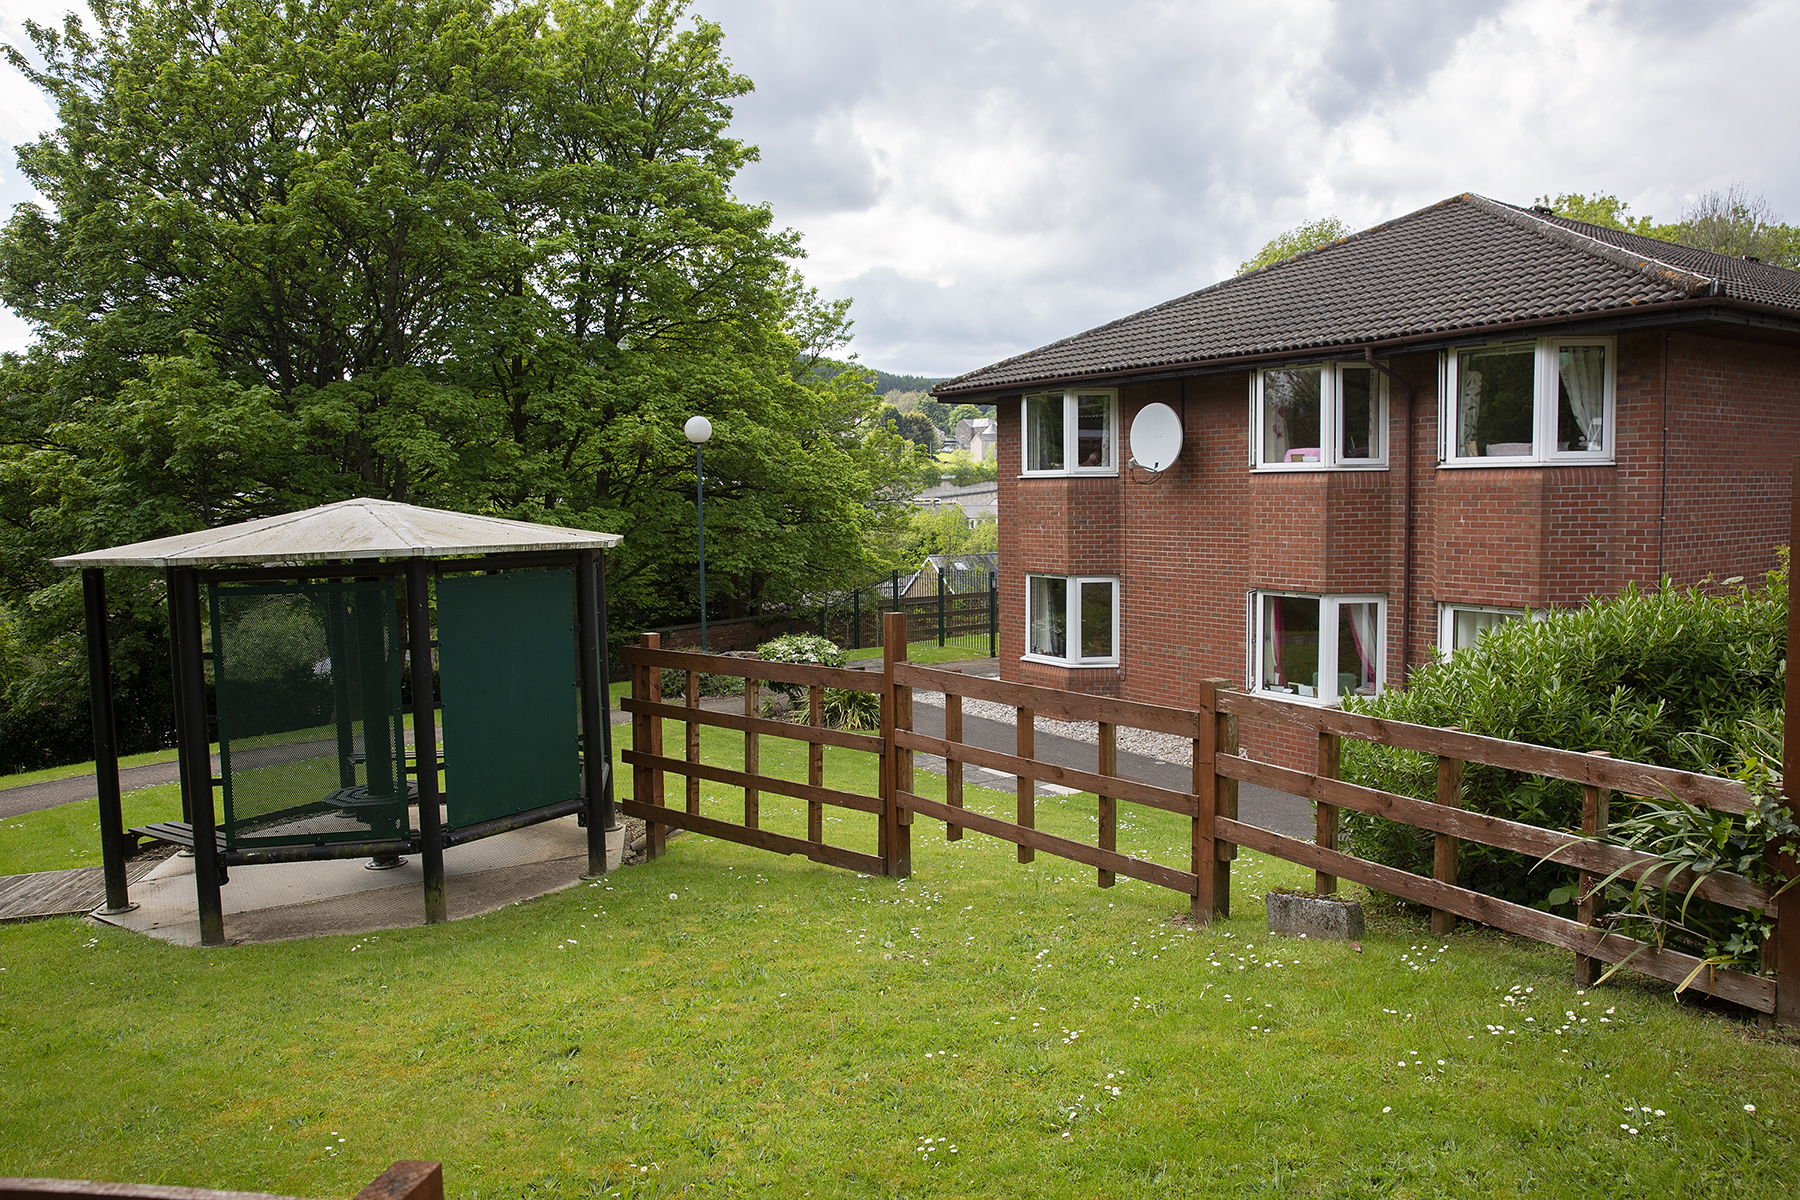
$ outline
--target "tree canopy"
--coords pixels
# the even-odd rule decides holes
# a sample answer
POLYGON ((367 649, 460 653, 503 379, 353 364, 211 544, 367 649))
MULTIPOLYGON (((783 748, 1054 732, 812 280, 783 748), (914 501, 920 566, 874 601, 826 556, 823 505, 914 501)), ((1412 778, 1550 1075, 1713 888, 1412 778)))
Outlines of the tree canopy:
POLYGON ((1750 257, 1788 268, 1800 267, 1800 229, 1785 224, 1763 196, 1751 194, 1745 186, 1736 182, 1723 191, 1708 190, 1684 207, 1679 221, 1660 225, 1651 216, 1629 216, 1629 206, 1614 195, 1570 193, 1539 197, 1536 203, 1566 217, 1735 257, 1750 257))
MULTIPOLYGON (((628 625, 694 611, 694 454, 680 432, 687 416, 704 413, 716 427, 706 451, 709 597, 734 608, 781 600, 870 566, 866 533, 908 486, 918 454, 876 423, 871 377, 859 370, 818 369, 849 334, 848 302, 822 303, 797 275, 798 237, 731 193, 731 179, 757 152, 727 134, 732 102, 753 86, 722 57, 720 27, 687 15, 685 0, 292 0, 95 0, 95 25, 28 26, 38 56, 8 55, 57 107, 58 126, 19 151, 20 167, 50 203, 20 206, 0 237, 0 298, 35 327, 36 345, 0 363, 0 557, 11 620, 5 655, 15 710, 23 687, 79 696, 78 599, 44 558, 364 495, 619 532, 627 539, 607 560, 612 611, 628 625)), ((125 654, 163 692, 158 581, 115 582, 125 654)))
POLYGON ((1305 223, 1281 234, 1264 245, 1254 257, 1239 266, 1237 274, 1241 275, 1273 264, 1347 236, 1353 231, 1334 214, 1305 223))

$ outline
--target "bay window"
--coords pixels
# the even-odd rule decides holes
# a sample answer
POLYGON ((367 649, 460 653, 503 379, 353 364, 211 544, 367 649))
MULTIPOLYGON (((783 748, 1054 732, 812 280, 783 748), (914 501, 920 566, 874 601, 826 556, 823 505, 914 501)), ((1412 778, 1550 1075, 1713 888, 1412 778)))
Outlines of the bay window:
POLYGON ((1253 690, 1331 704, 1351 695, 1374 695, 1382 686, 1385 669, 1385 600, 1377 596, 1344 596, 1257 592, 1251 595, 1252 658, 1251 679, 1253 690))
POLYGON ((1118 581, 1112 577, 1027 576, 1027 659, 1069 665, 1110 665, 1118 662, 1118 581))
POLYGON ((1259 470, 1379 467, 1386 465, 1386 391, 1382 377, 1365 363, 1326 363, 1260 370, 1252 376, 1252 466, 1259 470))
POLYGON ((1443 361, 1444 441, 1440 456, 1446 465, 1501 465, 1505 462, 1613 461, 1615 346, 1612 338, 1556 337, 1527 342, 1467 348, 1446 353, 1443 361))
POLYGON ((1117 400, 1115 391, 1074 390, 1027 395, 1023 401, 1024 450, 1021 470, 1027 475, 1072 474, 1117 474, 1117 400))

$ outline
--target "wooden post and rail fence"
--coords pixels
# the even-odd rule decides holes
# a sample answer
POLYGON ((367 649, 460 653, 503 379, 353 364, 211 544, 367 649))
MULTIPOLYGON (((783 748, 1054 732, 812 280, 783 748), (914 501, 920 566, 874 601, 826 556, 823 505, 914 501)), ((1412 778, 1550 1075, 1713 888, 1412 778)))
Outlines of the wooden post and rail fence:
MULTIPOLYGON (((150 1184, 35 1178, 0 1177, 0 1200, 291 1200, 271 1194, 150 1184)), ((445 1200, 442 1167, 437 1162, 403 1161, 395 1163, 357 1194, 354 1200, 445 1200)))
POLYGON ((1721 871, 1698 878, 1651 854, 1603 841, 1612 794, 1649 797, 1737 815, 1750 811, 1753 798, 1736 780, 1286 702, 1231 690, 1223 680, 1202 681, 1195 708, 1177 708, 975 677, 907 662, 902 614, 889 613, 882 673, 663 651, 653 633, 622 653, 632 675, 632 745, 623 755, 634 785, 623 811, 648 823, 650 854, 662 854, 668 829, 685 830, 870 874, 904 877, 911 873, 911 827, 918 816, 940 821, 950 841, 971 829, 1015 844, 1020 863, 1041 852, 1093 867, 1101 888, 1123 875, 1184 894, 1197 923, 1230 912, 1231 864, 1240 845, 1313 869, 1317 890, 1328 892, 1347 879, 1431 909, 1433 932, 1447 934, 1460 917, 1572 951, 1584 984, 1611 963, 1735 1003, 1786 1024, 1800 1023, 1800 920, 1780 920, 1788 904, 1800 914, 1800 887, 1781 897, 1746 877, 1721 871), (1608 929, 1596 884, 1610 876, 1630 884, 1646 877, 1668 892, 1764 913, 1776 926, 1762 975, 1733 970, 1608 929), (1456 860, 1465 840, 1576 868, 1582 883, 1574 920, 1458 886, 1456 860), (1471 763, 1576 783, 1584 790, 1583 826, 1579 832, 1542 828, 1464 809, 1463 768, 1471 763), (1338 849, 1338 814, 1343 808, 1380 816, 1434 835, 1434 870, 1428 877, 1355 857, 1338 849), (1437 795, 1427 801, 1352 783, 1337 776, 1343 739, 1406 749, 1437 758, 1437 795), (1119 728, 1150 730, 1190 741, 1194 765, 1189 791, 1179 791, 1118 776, 1116 747, 1119 728), (1134 804, 1185 816, 1189 829, 1187 862, 1167 865, 1117 850, 1119 805, 1134 804), (1237 787, 1241 781, 1304 797, 1318 805, 1313 841, 1293 838, 1238 820, 1237 787), (1091 843, 1036 829, 1035 784, 1040 780, 1094 795, 1098 828, 1091 843), (1239 727, 1244 724, 1292 729, 1317 738, 1317 767, 1305 772, 1239 756, 1239 727), (1092 772, 1035 757, 1036 717, 1098 724, 1098 745, 1092 772), (962 737, 964 699, 1009 706, 1018 722, 1014 754, 970 745, 962 737), (1015 811, 1007 818, 968 808, 964 802, 963 767, 982 767, 1017 777, 1015 811), (823 720, 826 689, 877 693, 882 701, 878 733, 832 729, 823 720), (823 754, 827 745, 867 753, 879 760, 875 795, 826 785, 823 754), (828 807, 866 814, 875 820, 875 855, 826 842, 822 812, 828 807), (760 773, 760 738, 800 740, 809 748, 805 783, 760 773), (701 709, 697 681, 702 673, 746 678, 742 714, 701 709), (772 794, 807 802, 807 836, 763 829, 759 798, 772 794), (701 762, 699 731, 707 726, 743 733, 743 770, 701 762), (765 684, 807 694, 800 721, 762 716, 758 697, 765 684), (913 691, 944 695, 944 736, 932 738, 913 729, 913 691), (701 780, 744 791, 743 819, 701 812, 701 780), (946 764, 943 800, 918 794, 913 754, 938 755, 946 764), (683 704, 666 703, 658 693, 662 669, 689 672, 683 704), (665 754, 662 725, 670 719, 684 724, 683 755, 665 754), (686 778, 684 804, 668 805, 664 780, 670 773, 686 778))

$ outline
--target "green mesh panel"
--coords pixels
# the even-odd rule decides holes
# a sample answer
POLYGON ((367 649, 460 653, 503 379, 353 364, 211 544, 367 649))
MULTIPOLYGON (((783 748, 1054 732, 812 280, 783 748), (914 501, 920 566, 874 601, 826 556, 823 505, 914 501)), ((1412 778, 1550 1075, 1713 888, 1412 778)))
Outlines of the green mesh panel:
POLYGON ((400 699, 400 658, 394 587, 387 581, 296 586, 212 585, 209 589, 213 662, 224 795, 224 828, 229 844, 295 844, 404 837, 408 831, 400 699))
POLYGON ((572 574, 565 570, 442 578, 438 581, 437 607, 447 819, 452 828, 528 810, 579 796, 578 705, 572 574))

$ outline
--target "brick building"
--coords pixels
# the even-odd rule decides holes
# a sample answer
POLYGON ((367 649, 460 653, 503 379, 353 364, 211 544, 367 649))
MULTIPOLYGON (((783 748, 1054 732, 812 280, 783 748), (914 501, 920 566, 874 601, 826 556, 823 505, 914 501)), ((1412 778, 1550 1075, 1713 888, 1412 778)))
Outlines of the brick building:
POLYGON ((1787 538, 1791 457, 1800 451, 1800 272, 1690 249, 1464 194, 1337 242, 938 385, 944 401, 998 404, 1003 617, 999 645, 1004 678, 1172 703, 1188 701, 1196 680, 1211 676, 1312 704, 1379 688, 1498 622, 1669 576, 1679 583, 1763 573, 1787 538), (1150 471, 1139 433, 1161 418, 1180 454, 1164 471, 1150 471))

